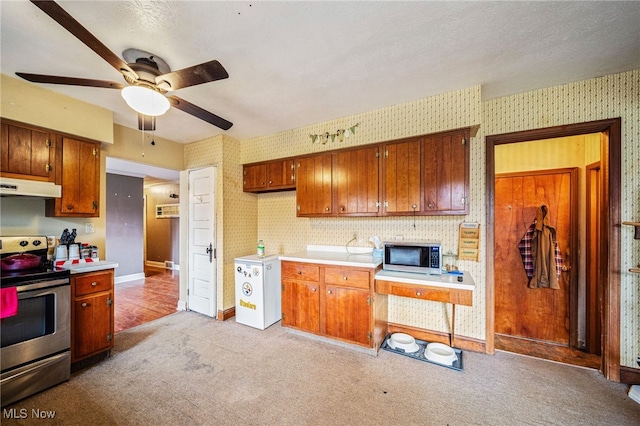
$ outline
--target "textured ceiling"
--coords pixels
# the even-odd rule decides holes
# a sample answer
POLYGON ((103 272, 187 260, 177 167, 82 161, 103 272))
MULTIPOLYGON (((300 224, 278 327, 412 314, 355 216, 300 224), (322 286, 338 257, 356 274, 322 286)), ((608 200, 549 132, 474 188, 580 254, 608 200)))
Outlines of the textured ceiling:
MULTIPOLYGON (((486 99, 640 68, 640 2, 324 2, 96 1, 59 1, 60 5, 118 56, 129 47, 152 52, 164 59, 174 71, 217 58, 227 70, 231 78, 178 90, 174 94, 235 123, 227 133, 174 108, 157 120, 156 135, 184 144, 224 133, 239 140, 286 130, 481 84, 486 99)), ((14 76, 16 71, 107 80, 123 82, 123 76, 29 1, 0 1, 1 25, 1 73, 14 76)), ((137 129, 137 115, 127 107, 117 90, 44 84, 46 88, 113 110, 115 123, 137 129)))

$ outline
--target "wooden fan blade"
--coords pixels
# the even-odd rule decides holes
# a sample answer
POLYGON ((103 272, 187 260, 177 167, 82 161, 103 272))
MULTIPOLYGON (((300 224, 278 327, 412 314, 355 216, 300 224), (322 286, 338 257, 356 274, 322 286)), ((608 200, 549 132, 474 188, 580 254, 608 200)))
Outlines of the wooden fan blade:
POLYGON ((212 113, 207 111, 176 96, 167 96, 172 106, 207 122, 224 130, 228 130, 234 124, 212 113))
POLYGON ((138 80, 137 74, 130 68, 126 62, 114 53, 70 15, 60 6, 53 1, 49 1, 31 0, 31 2, 39 8, 101 57, 117 70, 120 72, 127 72, 133 79, 138 80))
POLYGON ((156 77, 156 84, 161 88, 165 90, 170 91, 227 78, 230 76, 221 64, 216 60, 211 61, 165 74, 156 77))
POLYGON ((47 75, 35 74, 16 72, 16 75, 26 80, 37 83, 43 83, 80 86, 106 88, 118 89, 122 89, 127 86, 117 82, 101 80, 70 77, 55 76, 47 75))

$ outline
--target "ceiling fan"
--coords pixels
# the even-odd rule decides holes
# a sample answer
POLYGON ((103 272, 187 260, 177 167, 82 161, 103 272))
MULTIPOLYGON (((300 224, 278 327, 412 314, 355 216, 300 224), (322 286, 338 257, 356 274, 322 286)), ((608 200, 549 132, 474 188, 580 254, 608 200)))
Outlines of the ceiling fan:
POLYGON ((46 1, 30 0, 34 4, 101 57, 122 74, 127 85, 111 81, 15 72, 18 76, 32 82, 117 89, 121 90, 126 102, 138 113, 138 123, 140 130, 155 130, 155 116, 162 114, 171 106, 225 130, 231 127, 232 123, 177 96, 165 96, 165 94, 179 89, 230 77, 219 61, 214 60, 172 72, 164 60, 148 52, 135 49, 128 49, 123 52, 123 59, 116 55, 54 1, 46 1), (160 106, 159 110, 148 110, 135 105, 139 95, 148 96, 154 107, 160 106), (132 95, 126 92, 140 92, 132 95))

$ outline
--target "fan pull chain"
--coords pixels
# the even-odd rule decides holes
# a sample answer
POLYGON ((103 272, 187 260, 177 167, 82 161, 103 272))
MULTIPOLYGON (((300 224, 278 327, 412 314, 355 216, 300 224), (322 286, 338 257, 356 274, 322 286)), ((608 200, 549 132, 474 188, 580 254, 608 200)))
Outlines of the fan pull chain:
POLYGON ((144 125, 143 123, 141 134, 142 134, 142 138, 141 142, 142 146, 142 157, 145 157, 144 148, 144 125))

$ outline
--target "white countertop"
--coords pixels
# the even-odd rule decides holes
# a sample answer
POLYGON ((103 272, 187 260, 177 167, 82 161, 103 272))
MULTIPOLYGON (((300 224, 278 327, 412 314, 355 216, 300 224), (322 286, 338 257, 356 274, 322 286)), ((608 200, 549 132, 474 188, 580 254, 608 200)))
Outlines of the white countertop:
POLYGON ((375 274, 375 280, 397 282, 402 283, 423 285, 456 289, 469 290, 473 291, 475 288, 475 283, 469 272, 463 272, 462 275, 456 274, 434 274, 432 275, 416 273, 381 270, 375 274), (458 282, 458 277, 462 277, 462 282, 458 282))
POLYGON ((302 262, 332 265, 360 267, 375 268, 382 264, 382 258, 374 258, 371 253, 372 249, 357 247, 349 248, 349 253, 344 246, 320 246, 308 245, 306 251, 302 251, 294 254, 281 255, 279 260, 302 262))
POLYGON ((60 269, 69 269, 71 274, 75 274, 98 271, 117 268, 119 264, 115 262, 103 261, 96 261, 89 263, 82 263, 70 264, 66 263, 55 268, 60 269))

